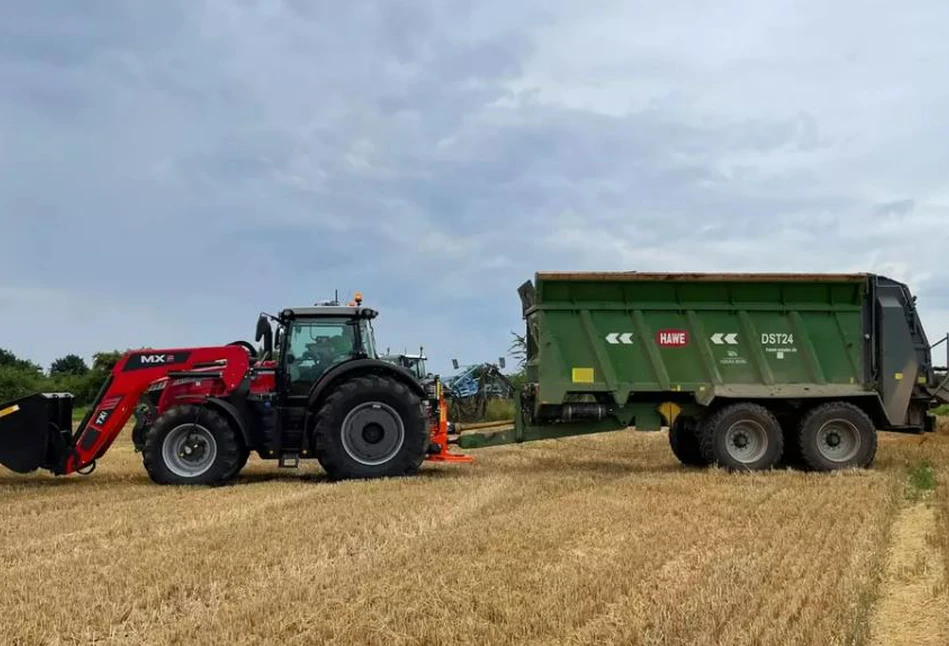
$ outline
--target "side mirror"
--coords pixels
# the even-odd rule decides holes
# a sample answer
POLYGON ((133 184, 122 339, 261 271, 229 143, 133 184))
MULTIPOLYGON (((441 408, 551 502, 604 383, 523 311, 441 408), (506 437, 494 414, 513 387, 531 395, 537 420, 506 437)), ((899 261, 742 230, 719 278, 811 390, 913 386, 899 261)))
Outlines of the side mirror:
POLYGON ((258 319, 255 337, 255 341, 259 342, 262 340, 264 341, 263 348, 263 356, 270 356, 273 351, 273 332, 269 321, 266 316, 262 315, 258 319))
POLYGON ((293 364, 296 360, 294 355, 290 354, 289 353, 286 357, 286 361, 287 365, 293 364))
POLYGON ((452 359, 452 363, 454 370, 458 370, 459 368, 459 363, 457 359, 452 359))
POLYGON ((500 357, 499 360, 499 365, 501 369, 507 368, 506 367, 506 362, 504 357, 500 357))

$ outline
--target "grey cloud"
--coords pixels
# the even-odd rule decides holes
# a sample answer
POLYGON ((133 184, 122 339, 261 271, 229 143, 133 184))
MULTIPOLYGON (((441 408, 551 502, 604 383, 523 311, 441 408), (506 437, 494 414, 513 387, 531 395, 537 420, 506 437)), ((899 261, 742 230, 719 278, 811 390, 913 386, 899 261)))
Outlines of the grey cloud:
MULTIPOLYGON (((0 255, 0 280, 9 310, 65 294, 68 302, 46 310, 81 309, 88 350, 107 341, 96 309, 76 306, 77 294, 94 295, 117 317, 149 318, 149 324, 120 339, 179 336, 182 343, 248 330, 258 309, 324 296, 336 286, 361 288, 395 313, 384 344, 424 344, 444 363, 464 337, 468 357, 492 357, 508 346, 507 330, 519 326, 515 287, 537 269, 742 270, 883 270, 917 281, 935 326, 949 325, 949 304, 942 289, 949 272, 933 260, 945 246, 942 183, 946 170, 944 100, 924 83, 897 82, 924 49, 941 61, 942 35, 924 29, 909 52, 881 49, 868 35, 887 32, 880 12, 834 9, 823 19, 810 12, 726 2, 702 20, 682 20, 680 5, 607 2, 597 8, 545 2, 454 4, 417 0, 396 3, 242 2, 164 2, 60 4, 55 10, 32 5, 16 15, 0 15, 0 79, 10 98, 0 106, 0 213, 11 248, 0 255), (839 57, 832 34, 851 33, 853 24, 863 36, 845 35, 847 56, 839 57), (188 263, 169 262, 169 250, 187 253, 188 263), (436 310, 420 331, 416 312, 436 310)), ((70 350, 65 343, 49 349, 38 335, 26 345, 42 356, 70 350)))

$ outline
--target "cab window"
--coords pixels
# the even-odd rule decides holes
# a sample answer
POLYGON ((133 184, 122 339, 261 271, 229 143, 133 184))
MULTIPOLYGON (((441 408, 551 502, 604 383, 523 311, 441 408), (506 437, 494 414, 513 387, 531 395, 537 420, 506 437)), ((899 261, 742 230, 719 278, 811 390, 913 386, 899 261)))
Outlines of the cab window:
POLYGON ((312 321, 300 321, 292 323, 288 330, 287 370, 290 378, 290 393, 298 395, 307 394, 311 386, 328 370, 335 365, 352 357, 355 347, 355 330, 351 321, 344 319, 321 319, 312 321))

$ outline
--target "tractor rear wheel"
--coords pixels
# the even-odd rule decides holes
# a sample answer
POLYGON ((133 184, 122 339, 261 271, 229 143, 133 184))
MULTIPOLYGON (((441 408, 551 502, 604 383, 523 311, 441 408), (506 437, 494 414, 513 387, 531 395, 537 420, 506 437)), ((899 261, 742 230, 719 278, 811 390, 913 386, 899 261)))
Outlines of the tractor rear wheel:
POLYGON ((377 375, 367 375, 346 380, 334 389, 320 409, 313 435, 314 453, 329 477, 334 480, 405 476, 414 474, 422 464, 428 447, 429 433, 421 399, 400 381, 377 375))
POLYGON ((702 455, 699 441, 697 423, 694 418, 680 415, 675 420, 669 430, 669 442, 673 453, 680 462, 686 466, 705 467, 710 464, 702 455))
POLYGON ((183 405, 172 408, 157 418, 146 434, 143 452, 143 462, 146 470, 153 481, 159 484, 208 485, 219 485, 231 480, 240 468, 242 446, 236 432, 222 415, 205 407, 190 405, 183 405))
POLYGON ((700 434, 701 450, 705 459, 730 471, 757 471, 769 469, 776 465, 783 452, 783 434, 779 422, 769 410, 760 405, 749 403, 735 403, 725 407, 705 420, 700 434))

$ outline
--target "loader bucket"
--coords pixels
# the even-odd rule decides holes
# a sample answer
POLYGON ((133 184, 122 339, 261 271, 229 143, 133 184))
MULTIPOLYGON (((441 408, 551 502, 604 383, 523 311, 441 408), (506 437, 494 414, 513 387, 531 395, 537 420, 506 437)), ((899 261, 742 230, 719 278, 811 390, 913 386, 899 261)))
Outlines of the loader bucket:
POLYGON ((0 464, 16 473, 29 473, 41 467, 56 469, 65 460, 64 448, 71 433, 72 413, 72 396, 68 394, 42 394, 38 393, 0 404, 0 464))

